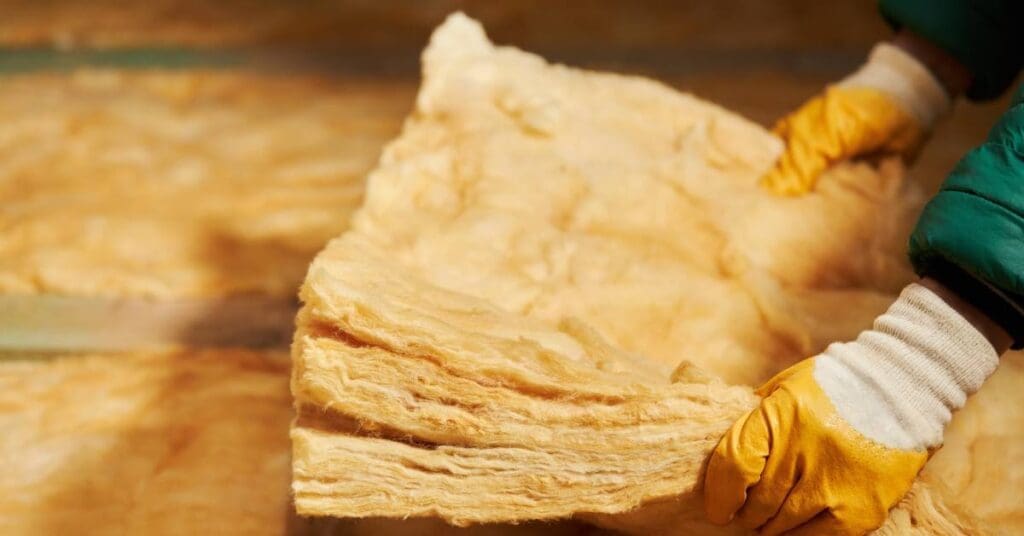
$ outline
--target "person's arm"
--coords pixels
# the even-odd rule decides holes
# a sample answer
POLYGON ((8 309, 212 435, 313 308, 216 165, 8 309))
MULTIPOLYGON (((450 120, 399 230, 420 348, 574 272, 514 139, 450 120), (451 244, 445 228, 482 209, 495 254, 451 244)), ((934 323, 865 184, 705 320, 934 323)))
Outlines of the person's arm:
POLYGON ((705 476, 705 506, 710 520, 723 523, 732 519, 770 535, 796 528, 795 534, 861 534, 882 524, 887 511, 904 495, 933 450, 940 446, 947 421, 996 368, 999 355, 1009 347, 1024 348, 1024 89, 982 145, 965 156, 923 212, 910 240, 910 258, 922 281, 907 287, 891 308, 853 342, 830 345, 825 352, 785 370, 758 390, 763 399, 756 409, 735 423, 712 454, 705 476))
MULTIPOLYGON (((1024 90, 1016 94, 1010 109, 994 127, 986 142, 966 155, 948 177, 937 196, 928 203, 910 239, 910 258, 918 274, 938 281, 992 319, 1011 335, 1014 347, 1024 347, 1024 90)), ((926 67, 953 97, 962 93, 970 99, 983 100, 1003 93, 1024 65, 1024 32, 1019 31, 1020 20, 1024 20, 1024 2, 1017 0, 880 0, 880 11, 899 33, 891 41, 926 67)))
MULTIPOLYGON (((984 143, 964 157, 923 212, 910 240, 910 259, 922 282, 908 286, 890 309, 852 343, 830 345, 823 353, 781 372, 757 391, 763 398, 758 407, 736 422, 715 448, 704 477, 705 506, 709 519, 720 524, 733 520, 770 535, 793 529, 792 534, 862 534, 882 524, 889 509, 905 494, 932 451, 940 446, 947 422, 998 366, 998 356, 1009 347, 1024 348, 1024 89, 984 143)), ((834 162, 878 151, 911 154, 915 135, 919 141, 943 109, 935 91, 950 100, 961 92, 973 99, 992 97, 1005 89, 1024 61, 1024 33, 1015 30, 1024 12, 1019 0, 882 0, 882 12, 900 31, 888 47, 877 48, 865 67, 783 121, 778 131, 787 143, 785 154, 764 183, 776 193, 792 195, 810 192, 819 173, 834 162)))
POLYGON ((890 40, 891 43, 911 56, 927 69, 943 87, 949 97, 954 99, 963 95, 971 85, 972 79, 971 71, 955 57, 944 49, 909 29, 904 28, 897 31, 890 40))
POLYGON ((762 184, 774 193, 781 195, 802 195, 812 191, 820 175, 836 163, 867 155, 899 155, 908 161, 913 159, 937 122, 948 113, 957 91, 962 90, 962 70, 953 58, 927 46, 914 36, 900 33, 892 42, 880 43, 874 47, 867 61, 855 72, 829 87, 777 123, 773 130, 785 143, 784 151, 775 165, 762 179, 762 184), (941 78, 914 54, 928 52, 928 61, 938 67, 945 78, 941 78))
POLYGON ((880 0, 881 12, 897 31, 893 40, 876 46, 866 63, 856 72, 828 88, 779 122, 774 130, 786 143, 785 150, 777 163, 761 182, 768 188, 779 195, 801 195, 812 191, 820 175, 835 163, 859 157, 881 154, 897 155, 912 160, 936 123, 946 112, 955 98, 962 95, 974 100, 993 98, 1004 92, 1024 63, 1024 32, 1019 31, 1020 20, 1024 20, 1024 2, 1016 0, 880 0))
POLYGON ((956 293, 935 279, 925 277, 918 283, 934 293, 969 323, 990 343, 997 354, 1001 355, 1010 349, 1013 340, 1007 330, 994 320, 986 313, 961 297, 956 293))
POLYGON ((879 11, 895 30, 912 33, 953 58, 971 73, 971 81, 963 92, 970 100, 988 100, 1004 93, 1024 64, 1024 34, 1020 30, 1020 23, 1024 16, 1024 2, 1016 0, 879 0, 879 11))
POLYGON ((1024 348, 1024 89, 1015 97, 1010 108, 993 128, 985 142, 962 158, 940 188, 939 192, 925 207, 910 238, 910 259, 918 274, 938 281, 961 298, 980 310, 1011 335, 1013 348, 1024 348))
POLYGON ((999 355, 1009 347, 1024 348, 1024 94, 1022 90, 984 143, 964 157, 923 212, 910 239, 910 258, 922 282, 908 286, 891 308, 853 342, 832 345, 821 354, 785 370, 758 390, 763 399, 757 408, 737 422, 715 448, 705 475, 705 506, 710 520, 723 523, 735 518, 739 523, 771 535, 795 528, 794 534, 861 534, 882 524, 889 509, 905 494, 932 451, 941 445, 946 423, 997 367, 999 355))
POLYGON ((1010 336, 984 314, 933 280, 909 285, 889 310, 853 342, 830 345, 825 352, 785 370, 757 390, 762 404, 734 424, 715 449, 706 469, 704 489, 706 514, 711 521, 724 524, 734 519, 742 525, 770 536, 792 530, 792 534, 862 534, 883 524, 889 509, 903 497, 932 451, 941 445, 944 428, 953 414, 996 368, 999 356, 1009 344, 1010 336))

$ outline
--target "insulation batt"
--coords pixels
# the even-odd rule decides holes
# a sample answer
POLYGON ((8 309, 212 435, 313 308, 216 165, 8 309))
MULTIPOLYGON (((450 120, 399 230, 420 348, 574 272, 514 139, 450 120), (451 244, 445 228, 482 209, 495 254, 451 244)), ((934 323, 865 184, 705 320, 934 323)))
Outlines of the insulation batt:
POLYGON ((284 534, 290 509, 287 489, 289 476, 288 425, 291 415, 286 356, 234 350, 184 350, 158 353, 69 356, 50 362, 10 362, 0 364, 0 521, 0 533, 7 535, 79 534, 284 534))
MULTIPOLYGON (((357 518, 437 516, 456 524, 574 517, 637 534, 733 533, 740 529, 706 525, 699 491, 705 458, 731 422, 757 402, 749 387, 833 341, 855 337, 912 277, 904 260, 905 238, 922 199, 893 162, 846 164, 827 174, 814 194, 796 199, 775 199, 755 185, 781 149, 779 139, 735 114, 646 79, 580 71, 546 63, 536 56, 489 43, 478 23, 456 14, 437 30, 423 56, 424 78, 414 111, 369 178, 367 195, 348 232, 330 243, 308 269, 293 349, 292 390, 298 415, 292 429, 294 500, 300 514, 357 518)), ((1023 473, 1006 456, 1024 457, 1020 361, 1014 355, 950 428, 949 447, 938 454, 880 532, 884 534, 1012 532, 1024 529, 1023 473)))
POLYGON ((141 298, 215 298, 250 293, 292 299, 314 254, 347 227, 349 216, 361 201, 365 175, 373 166, 381 146, 394 135, 406 109, 409 90, 371 82, 344 82, 305 75, 277 76, 226 72, 82 70, 69 74, 35 74, 0 76, 0 249, 0 293, 141 298))
POLYGON ((567 523, 540 523, 498 527, 486 525, 467 530, 452 527, 439 520, 306 520, 295 517, 290 504, 290 445, 287 432, 293 411, 287 384, 290 368, 286 355, 276 352, 194 349, 128 354, 66 355, 50 361, 0 363, 0 506, 0 534, 6 535, 162 535, 201 534, 224 535, 384 535, 398 533, 411 536, 564 536, 585 534, 589 527, 567 523))
POLYGON ((158 347, 163 344, 208 345, 279 345, 290 339, 296 307, 295 294, 314 255, 343 230, 361 201, 366 176, 384 143, 395 135, 414 93, 408 85, 290 73, 286 76, 238 71, 81 69, 68 73, 7 74, 0 76, 0 326, 0 348, 28 348, 60 352, 79 349, 116 350, 158 347))

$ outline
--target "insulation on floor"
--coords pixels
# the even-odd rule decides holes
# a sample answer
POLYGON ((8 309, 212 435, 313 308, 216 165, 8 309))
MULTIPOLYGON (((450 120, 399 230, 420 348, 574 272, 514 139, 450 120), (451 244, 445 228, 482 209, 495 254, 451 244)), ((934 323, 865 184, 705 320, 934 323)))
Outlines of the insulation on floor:
MULTIPOLYGON (((841 166, 824 177, 815 193, 796 199, 776 199, 756 185, 782 147, 767 131, 710 103, 642 78, 585 72, 545 62, 537 56, 489 43, 478 23, 456 14, 437 30, 423 56, 424 78, 414 111, 369 178, 367 196, 349 231, 329 244, 308 270, 293 351, 292 389, 299 417, 292 428, 295 505, 300 513, 321 516, 438 516, 456 524, 577 517, 638 534, 706 532, 699 488, 705 457, 732 420, 757 403, 749 388, 787 365, 865 328, 912 276, 904 259, 905 239, 922 200, 895 162, 863 162, 841 166)), ((938 454, 883 530, 893 534, 1024 529, 1019 470, 989 470, 997 461, 976 455, 975 448, 1019 452, 1024 426, 992 426, 1000 417, 1021 421, 1022 395, 1007 386, 1022 375, 1017 356, 1009 361, 951 428, 948 449, 938 454)))
POLYGON ((0 526, 3 535, 211 534, 218 535, 386 535, 399 533, 408 536, 578 536, 595 533, 590 527, 569 523, 539 523, 458 529, 436 519, 401 521, 386 519, 350 520, 311 520, 295 517, 290 502, 290 454, 288 428, 293 410, 287 384, 290 369, 286 354, 267 352, 197 349, 148 353, 73 355, 49 361, 11 361, 0 364, 0 526))
POLYGON ((409 88, 375 82, 344 81, 307 75, 286 76, 226 71, 139 71, 108 69, 0 77, 0 248, 0 294, 139 297, 144 298, 210 298, 250 293, 291 299, 312 257, 330 239, 346 228, 350 214, 361 202, 366 172, 372 168, 385 141, 394 135, 409 104, 409 88))
POLYGON ((279 75, 235 71, 102 69, 1 76, 0 89, 0 321, 0 348, 54 352, 150 348, 168 344, 282 346, 290 339, 296 292, 310 260, 326 241, 344 230, 362 195, 366 172, 373 166, 385 141, 395 134, 412 97, 408 85, 297 74, 279 75))
POLYGON ((50 362, 0 362, 0 509, 0 533, 13 535, 58 534, 283 534, 290 527, 288 427, 292 415, 287 384, 288 361, 285 355, 231 350, 184 350, 158 353, 69 356, 50 362))

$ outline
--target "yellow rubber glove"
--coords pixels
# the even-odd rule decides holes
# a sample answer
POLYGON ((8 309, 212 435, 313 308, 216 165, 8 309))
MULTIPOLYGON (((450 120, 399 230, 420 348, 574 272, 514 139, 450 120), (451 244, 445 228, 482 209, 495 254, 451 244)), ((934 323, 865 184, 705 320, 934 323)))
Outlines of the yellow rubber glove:
POLYGON ((954 410, 963 406, 969 394, 975 392, 998 365, 998 356, 985 337, 933 292, 922 286, 910 285, 874 326, 851 343, 831 345, 823 354, 801 362, 775 376, 757 391, 764 398, 758 407, 737 421, 716 447, 707 467, 704 488, 706 513, 712 522, 723 524, 734 519, 742 525, 771 536, 787 531, 806 535, 863 534, 883 524, 889 510, 902 498, 934 449, 941 445, 942 433, 954 410))
POLYGON ((782 372, 759 389, 758 394, 765 397, 760 406, 735 424, 716 449, 707 468, 706 507, 709 520, 725 524, 738 509, 737 521, 746 528, 761 528, 762 534, 772 535, 801 526, 794 534, 861 534, 881 525, 889 511, 909 489, 914 479, 929 457, 926 451, 907 451, 883 447, 861 435, 837 415, 832 404, 812 377, 814 359, 808 359, 782 372))
POLYGON ((866 155, 887 154, 903 156, 908 162, 913 159, 937 119, 949 109, 951 103, 942 86, 927 69, 911 56, 893 45, 879 44, 873 51, 867 63, 857 72, 815 97, 778 123, 773 131, 785 141, 785 151, 775 166, 763 179, 763 185, 779 195, 798 195, 811 191, 820 175, 835 163, 866 155))

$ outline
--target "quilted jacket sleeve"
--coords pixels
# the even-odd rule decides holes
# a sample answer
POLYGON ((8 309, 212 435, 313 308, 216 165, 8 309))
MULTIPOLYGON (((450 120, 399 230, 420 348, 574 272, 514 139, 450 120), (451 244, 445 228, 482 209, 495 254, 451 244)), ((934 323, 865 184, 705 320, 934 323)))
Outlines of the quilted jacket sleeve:
POLYGON ((1008 88, 1024 63, 1024 32, 1021 27, 1024 16, 1024 0, 879 0, 881 14, 896 28, 904 27, 924 37, 943 48, 967 67, 973 73, 973 82, 967 93, 968 98, 982 100, 998 96, 1008 88))
POLYGON ((986 142, 966 155, 947 178, 937 196, 927 204, 910 239, 910 258, 919 274, 931 276, 953 287, 959 287, 961 295, 970 301, 973 295, 990 294, 992 303, 977 304, 1012 332, 1018 348, 1024 344, 1024 87, 1014 98, 1010 109, 993 128, 986 142))

